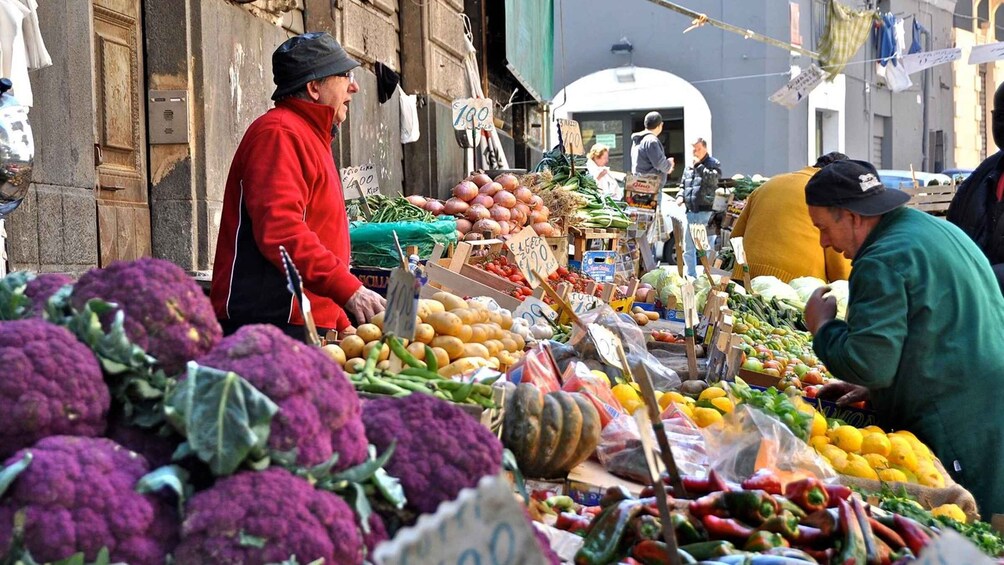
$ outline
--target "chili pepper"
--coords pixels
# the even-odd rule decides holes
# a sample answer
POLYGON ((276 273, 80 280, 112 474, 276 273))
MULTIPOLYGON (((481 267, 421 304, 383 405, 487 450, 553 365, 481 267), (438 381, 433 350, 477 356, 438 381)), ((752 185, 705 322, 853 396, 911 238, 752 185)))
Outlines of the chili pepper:
POLYGON ((616 504, 624 500, 632 499, 633 498, 630 492, 623 486, 617 485, 617 486, 608 487, 600 501, 600 507, 603 508, 616 504))
POLYGON ((685 545, 680 548, 697 560, 708 560, 720 556, 737 554, 737 551, 734 545, 730 542, 722 540, 717 540, 685 545))
MULTIPOLYGON (((669 565, 669 555, 667 547, 664 542, 651 540, 645 540, 632 547, 631 554, 627 559, 634 559, 643 565, 669 565)), ((678 556, 682 564, 696 564, 697 560, 691 555, 682 549, 678 549, 678 556)))
POLYGON ((765 551, 771 548, 778 547, 789 547, 789 542, 783 536, 777 533, 762 531, 755 531, 748 539, 743 547, 744 550, 756 552, 765 551))
POLYGON ((800 546, 822 546, 830 543, 832 538, 832 533, 825 533, 822 529, 806 526, 800 524, 797 528, 797 532, 796 544, 800 546))
POLYGON ((867 563, 874 564, 879 561, 878 550, 876 543, 876 539, 871 528, 868 516, 863 503, 859 498, 853 497, 850 500, 850 505, 858 522, 861 531, 865 546, 867 563))
POLYGON ((822 510, 810 514, 801 520, 800 523, 805 526, 809 526, 821 530, 823 535, 830 536, 838 529, 837 512, 829 510, 822 510))
POLYGON ((806 517, 806 512, 801 508, 783 496, 779 495, 773 495, 774 500, 778 503, 780 509, 789 511, 790 512, 801 520, 806 517))
POLYGON ((762 490, 774 495, 778 495, 782 494, 782 486, 780 480, 770 471, 762 468, 741 483, 742 488, 748 490, 762 490))
POLYGON ((710 537, 716 539, 725 539, 739 541, 743 541, 750 538, 756 530, 736 520, 720 518, 714 515, 702 516, 702 522, 710 537))
POLYGON ((839 484, 828 484, 824 487, 829 497, 828 508, 837 508, 837 499, 842 499, 846 500, 849 499, 853 491, 847 486, 839 484))
POLYGON ((678 545, 684 545, 708 540, 707 535, 692 522, 682 513, 678 512, 671 512, 671 517, 675 532, 678 541, 678 545))
POLYGON ((628 498, 608 507, 603 512, 593 523, 583 545, 575 555, 575 565, 598 565, 610 562, 617 553, 631 520, 641 511, 643 503, 636 499, 628 498))
POLYGON ((789 540, 794 540, 798 538, 799 534, 799 519, 791 513, 783 509, 780 513, 767 519, 760 527, 759 529, 763 531, 776 533, 780 534, 789 540))
POLYGON ((838 502, 839 516, 838 520, 840 528, 844 535, 841 550, 837 557, 836 562, 842 565, 865 565, 867 557, 863 532, 852 507, 847 501, 842 499, 838 502))
POLYGON ((656 540, 660 539, 662 531, 661 523, 655 516, 649 515, 641 515, 633 517, 630 524, 630 530, 638 540, 656 540))
POLYGON ((698 478, 685 476, 681 477, 682 484, 688 495, 693 496, 705 495, 711 493, 729 490, 727 483, 715 470, 711 470, 705 478, 698 478))
POLYGON ((887 544, 880 538, 876 536, 874 540, 876 548, 876 554, 877 560, 874 562, 878 565, 890 565, 892 561, 892 557, 894 553, 890 546, 887 544))
POLYGON ((554 526, 555 528, 577 534, 587 532, 591 522, 589 518, 570 512, 563 512, 559 514, 554 526))
POLYGON ((902 537, 894 530, 872 517, 869 517, 869 523, 873 531, 877 537, 890 546, 893 551, 898 551, 907 546, 906 543, 902 537))
POLYGON ((831 562, 836 552, 835 548, 832 547, 822 550, 807 548, 802 548, 803 553, 804 552, 821 564, 827 564, 831 562))
POLYGON ((781 546, 783 547, 778 547, 772 548, 764 552, 767 555, 791 558, 811 563, 816 561, 815 557, 803 550, 795 548, 781 546))
POLYGON ((922 529, 918 523, 911 519, 894 513, 893 520, 895 531, 900 534, 906 545, 914 555, 920 555, 921 551, 930 541, 930 536, 922 529))
POLYGON ((692 515, 702 518, 708 515, 714 515, 720 517, 727 517, 728 511, 724 499, 725 492, 715 492, 694 500, 689 503, 689 510, 692 515))
POLYGON ((809 477, 801 480, 788 483, 785 488, 784 496, 807 512, 814 512, 826 508, 829 500, 829 496, 825 487, 826 485, 817 479, 809 477))

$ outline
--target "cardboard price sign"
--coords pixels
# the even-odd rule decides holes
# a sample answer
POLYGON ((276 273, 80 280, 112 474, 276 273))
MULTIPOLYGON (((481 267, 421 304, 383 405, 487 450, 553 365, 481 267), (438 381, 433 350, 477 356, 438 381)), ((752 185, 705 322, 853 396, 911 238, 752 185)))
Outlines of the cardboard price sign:
POLYGON ((594 323, 587 324, 587 331, 597 350, 597 352, 603 361, 612 366, 624 370, 618 351, 621 344, 618 337, 606 328, 594 323))
POLYGON ((423 516, 415 526, 400 531, 393 540, 380 544, 375 550, 373 556, 375 562, 381 565, 546 565, 546 560, 539 549, 533 528, 524 516, 522 507, 516 500, 508 483, 497 476, 489 476, 481 479, 476 489, 463 489, 456 500, 441 504, 435 514, 423 516))
POLYGON ((582 293, 572 292, 569 296, 569 304, 576 315, 584 313, 599 307, 603 304, 602 300, 594 296, 582 293))
POLYGON ((388 289, 386 311, 384 323, 384 334, 391 334, 404 339, 413 340, 415 331, 420 286, 415 275, 409 271, 398 266, 391 273, 388 289))
POLYGON ((731 248, 733 249, 735 259, 738 264, 743 265, 747 263, 744 246, 743 237, 736 237, 730 239, 731 248))
POLYGON ((532 327, 539 321, 557 320, 558 315, 551 307, 538 298, 528 295, 512 315, 516 319, 522 318, 527 321, 532 327))
POLYGON ((559 265, 551 249, 546 240, 538 235, 531 228, 525 228, 505 242, 507 247, 514 257, 515 263, 532 288, 539 286, 540 282, 534 272, 547 276, 556 271, 559 265))
POLYGON ((494 128, 493 113, 493 100, 486 98, 467 98, 454 100, 452 104, 453 127, 457 130, 490 130, 494 128))
POLYGON ((341 170, 341 180, 344 194, 346 199, 355 199, 373 195, 380 194, 379 180, 376 173, 375 165, 371 163, 356 167, 346 167, 341 170))
POLYGON ((562 119, 558 119, 557 123, 562 142, 565 152, 569 154, 580 155, 585 153, 579 124, 576 120, 562 119))

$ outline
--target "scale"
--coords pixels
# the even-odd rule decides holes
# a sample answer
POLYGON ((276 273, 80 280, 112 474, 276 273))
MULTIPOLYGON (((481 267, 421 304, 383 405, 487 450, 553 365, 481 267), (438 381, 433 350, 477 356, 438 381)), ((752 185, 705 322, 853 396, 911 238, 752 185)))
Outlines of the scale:
POLYGON ((4 218, 12 213, 22 202, 30 186, 34 155, 33 135, 28 120, 29 108, 20 104, 10 92, 13 85, 9 79, 3 77, 0 81, 0 278, 7 275, 6 233, 4 227, 4 218))

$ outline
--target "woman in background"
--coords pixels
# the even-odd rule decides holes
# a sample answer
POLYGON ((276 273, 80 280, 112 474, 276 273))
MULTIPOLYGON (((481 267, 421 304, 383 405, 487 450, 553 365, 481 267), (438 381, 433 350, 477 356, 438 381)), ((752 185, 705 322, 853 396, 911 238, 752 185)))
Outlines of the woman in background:
POLYGON ((601 143, 595 143, 588 152, 587 167, 588 172, 594 177, 601 192, 606 195, 617 201, 623 200, 623 190, 615 179, 613 178, 607 165, 609 161, 609 148, 601 143))

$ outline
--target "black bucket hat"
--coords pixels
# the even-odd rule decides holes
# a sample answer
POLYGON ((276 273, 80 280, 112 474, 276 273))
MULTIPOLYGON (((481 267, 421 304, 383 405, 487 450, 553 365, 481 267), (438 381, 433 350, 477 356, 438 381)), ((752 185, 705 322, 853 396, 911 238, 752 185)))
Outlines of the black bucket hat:
POLYGON ((825 166, 808 181, 805 190, 806 203, 811 206, 844 208, 863 216, 880 216, 905 204, 910 199, 910 195, 900 190, 886 188, 882 183, 876 170, 872 164, 866 161, 854 160, 840 160, 825 166))
POLYGON ((276 100, 295 92, 311 81, 346 73, 359 66, 359 62, 350 57, 334 38, 326 32, 313 32, 291 37, 275 50, 272 56, 273 80, 276 86, 271 100, 276 100))

